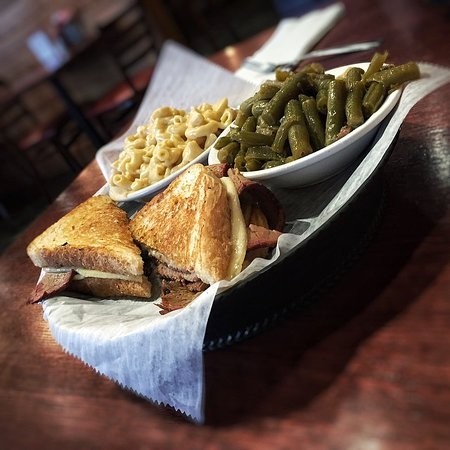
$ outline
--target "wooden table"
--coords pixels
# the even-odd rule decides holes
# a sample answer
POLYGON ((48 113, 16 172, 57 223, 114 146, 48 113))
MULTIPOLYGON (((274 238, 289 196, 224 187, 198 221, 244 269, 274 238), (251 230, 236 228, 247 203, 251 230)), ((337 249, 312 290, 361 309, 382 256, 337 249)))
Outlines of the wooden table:
MULTIPOLYGON (((105 183, 95 163, 90 164, 76 180, 4 253, 0 262, 0 447, 7 449, 182 449, 402 449, 447 449, 450 444, 450 142, 450 84, 419 102, 406 117, 396 146, 385 168, 386 207, 376 233, 362 257, 304 314, 295 314, 265 333, 224 350, 205 353, 208 421, 204 426, 193 425, 174 413, 133 396, 62 351, 50 334, 39 307, 26 306, 24 302, 39 275, 25 254, 25 246, 34 236, 105 183)), ((348 0, 346 15, 320 43, 321 47, 382 37, 393 61, 415 60, 448 65, 450 52, 448 6, 423 0, 403 2, 348 0)), ((215 56, 214 60, 235 70, 243 56, 252 53, 269 36, 268 32, 215 56)), ((327 68, 356 61, 355 54, 323 61, 327 68)))

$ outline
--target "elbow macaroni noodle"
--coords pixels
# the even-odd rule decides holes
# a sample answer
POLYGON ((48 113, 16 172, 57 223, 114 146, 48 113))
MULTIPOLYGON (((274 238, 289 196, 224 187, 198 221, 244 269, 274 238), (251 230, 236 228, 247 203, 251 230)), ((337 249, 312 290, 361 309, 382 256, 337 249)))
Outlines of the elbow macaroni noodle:
POLYGON ((166 106, 159 108, 152 113, 149 123, 138 127, 135 133, 126 137, 124 143, 124 147, 117 160, 112 163, 113 173, 110 181, 111 187, 122 191, 133 192, 154 184, 187 164, 197 157, 206 149, 212 145, 223 130, 232 123, 236 116, 236 110, 230 107, 227 99, 223 98, 213 105, 204 103, 187 111, 166 106))

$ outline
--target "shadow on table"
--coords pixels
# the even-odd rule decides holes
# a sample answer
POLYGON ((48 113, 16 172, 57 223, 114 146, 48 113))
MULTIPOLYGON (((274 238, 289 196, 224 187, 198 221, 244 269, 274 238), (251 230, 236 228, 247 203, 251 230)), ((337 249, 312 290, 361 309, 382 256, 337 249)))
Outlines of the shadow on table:
MULTIPOLYGON (((435 276, 446 260, 433 262, 435 270, 425 274, 415 285, 415 291, 398 293, 394 304, 382 293, 387 285, 392 284, 407 260, 430 232, 433 225, 428 218, 418 212, 413 204, 403 198, 394 200, 396 211, 389 211, 389 201, 384 219, 370 245, 351 267, 345 268, 345 275, 329 289, 320 293, 312 301, 302 305, 267 331, 241 343, 205 354, 206 404, 206 424, 226 426, 249 418, 286 415, 292 410, 300 410, 308 407, 316 398, 330 387, 345 370, 360 346, 375 332, 408 307, 435 276), (386 261, 392 240, 396 242, 394 254, 386 261), (358 279, 357 289, 354 288, 354 279, 358 279)), ((290 272, 282 287, 277 286, 275 281, 271 293, 278 292, 279 299, 284 302, 289 291, 294 291, 290 296, 294 299, 296 280, 290 272)), ((301 273, 307 268, 299 265, 295 267, 301 283, 301 273)), ((264 302, 264 293, 258 290, 259 301, 264 302)), ((336 412, 329 410, 330 417, 336 412)), ((334 239, 343 239, 338 234, 334 239)))

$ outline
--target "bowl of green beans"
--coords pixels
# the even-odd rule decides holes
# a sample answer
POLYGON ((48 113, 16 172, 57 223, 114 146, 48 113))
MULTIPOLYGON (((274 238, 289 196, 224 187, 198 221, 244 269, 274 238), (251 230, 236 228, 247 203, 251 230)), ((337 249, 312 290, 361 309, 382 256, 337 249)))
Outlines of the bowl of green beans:
POLYGON ((208 157, 208 164, 227 163, 239 169, 244 176, 277 187, 299 187, 317 183, 329 178, 346 168, 363 150, 368 148, 380 126, 399 101, 404 83, 420 78, 419 66, 414 62, 398 65, 386 64, 388 53, 375 53, 370 62, 344 66, 325 72, 321 64, 313 63, 296 72, 276 72, 276 80, 268 80, 261 85, 254 95, 241 104, 235 121, 223 132, 210 151, 208 157))

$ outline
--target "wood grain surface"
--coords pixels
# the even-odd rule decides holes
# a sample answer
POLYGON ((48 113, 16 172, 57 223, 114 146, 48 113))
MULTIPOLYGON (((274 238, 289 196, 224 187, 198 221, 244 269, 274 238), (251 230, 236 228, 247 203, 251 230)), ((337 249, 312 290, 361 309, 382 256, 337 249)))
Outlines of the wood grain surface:
MULTIPOLYGON (((450 85, 446 85, 419 102, 407 116, 392 154, 383 172, 385 207, 375 235, 359 259, 305 313, 293 315, 262 334, 231 347, 205 354, 207 424, 196 426, 175 413, 134 396, 64 352, 51 336, 39 305, 29 306, 24 303, 39 273, 26 256, 25 247, 31 239, 105 183, 95 162, 89 165, 74 182, 3 254, 0 261, 0 449, 239 449, 445 450, 450 446, 450 85)), ((449 3, 420 0, 344 0, 347 15, 319 43, 318 48, 381 37, 394 62, 411 60, 450 65, 449 3)), ((245 56, 251 54, 270 36, 270 30, 214 56, 213 61, 235 70, 245 56)), ((367 59, 370 53, 330 58, 322 62, 328 68, 367 59)), ((288 280, 285 289, 295 289, 295 280, 288 280)), ((266 295, 285 295, 279 290, 266 295)))

